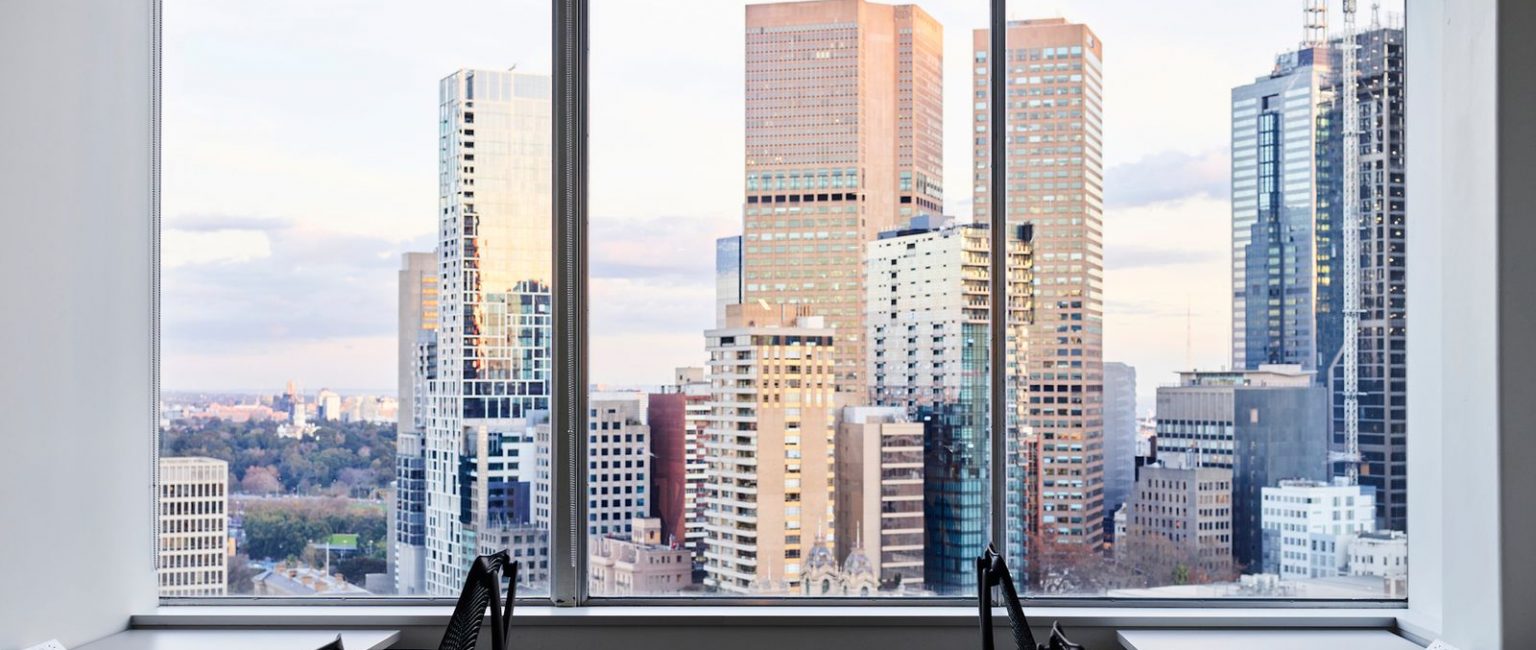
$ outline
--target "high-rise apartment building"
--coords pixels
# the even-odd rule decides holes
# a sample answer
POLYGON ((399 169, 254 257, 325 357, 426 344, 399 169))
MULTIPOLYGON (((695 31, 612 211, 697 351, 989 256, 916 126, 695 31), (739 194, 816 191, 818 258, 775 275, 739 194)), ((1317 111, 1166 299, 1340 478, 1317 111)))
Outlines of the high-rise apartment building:
POLYGON ((169 457, 159 459, 157 571, 160 597, 222 596, 227 594, 228 532, 228 462, 201 457, 169 457))
POLYGON ((389 569, 394 593, 401 595, 424 594, 425 548, 425 505, 426 499, 424 446, 427 364, 435 345, 435 332, 438 322, 438 276, 435 253, 409 252, 402 255, 402 267, 398 274, 397 360, 398 411, 396 425, 396 461, 389 569))
MULTIPOLYGON (((588 503, 588 535, 629 534, 635 521, 651 516, 652 454, 651 429, 646 423, 646 394, 634 392, 594 393, 588 396, 588 503)), ((539 423, 535 430, 537 468, 534 480, 534 524, 547 529, 553 525, 553 504, 552 443, 548 421, 539 423)))
POLYGON ((662 541, 669 544, 676 543, 696 552, 702 561, 703 519, 700 498, 707 470, 703 439, 709 408, 709 386, 702 367, 676 369, 673 383, 662 392, 648 394, 647 423, 650 428, 653 462, 651 476, 652 514, 660 520, 662 541))
POLYGON ((1287 580, 1340 576, 1348 574, 1351 545, 1362 533, 1375 532, 1374 489, 1367 486, 1349 485, 1342 478, 1331 481, 1281 480, 1278 485, 1264 488, 1262 494, 1263 570, 1287 580))
POLYGON ((1232 549, 1232 470, 1216 468, 1174 468, 1152 465, 1141 469, 1126 503, 1125 516, 1125 539, 1116 541, 1116 556, 1153 580, 1153 585, 1174 583, 1178 567, 1188 571, 1187 580, 1203 583, 1230 580, 1233 568, 1232 549))
MULTIPOLYGON (((988 62, 989 30, 979 29, 973 33, 975 107, 975 215, 977 222, 992 222, 1001 211, 1009 224, 1027 223, 1033 226, 1034 316, 1029 332, 1025 365, 1016 372, 1026 376, 1030 403, 1019 425, 1028 441, 1030 482, 1025 495, 1030 546, 1075 548, 1089 553, 1099 548, 1103 535, 1103 222, 1102 41, 1086 26, 1056 18, 1008 22, 1005 62, 988 62), (1006 101, 1006 197, 989 197, 988 180, 993 169, 989 139, 1003 135, 986 132, 989 101, 1006 101), (987 98, 991 73, 1007 75, 1006 98, 987 98)), ((1030 566, 1049 572, 1042 557, 1030 566)))
POLYGON ((1113 515, 1126 500, 1135 482, 1135 466, 1137 425, 1136 416, 1136 372, 1134 367, 1118 362, 1104 362, 1104 504, 1106 537, 1113 537, 1113 515))
POLYGON ((634 399, 593 399, 589 401, 588 459, 588 535, 630 534, 636 521, 650 517, 651 453, 650 428, 644 422, 642 408, 643 395, 636 395, 634 399))
MULTIPOLYGON (((928 501, 925 576, 927 588, 945 593, 967 593, 974 585, 974 559, 982 552, 989 527, 986 479, 990 474, 987 420, 990 353, 989 330, 991 241, 989 228, 915 217, 903 229, 888 231, 866 246, 867 374, 871 382, 871 401, 878 405, 900 407, 930 428, 927 482, 928 501)), ((1030 227, 1011 228, 1008 247, 1009 348, 1005 362, 1013 370, 1023 366, 1028 325, 1034 314, 1030 227)), ((1015 558, 1022 551, 1027 455, 1017 423, 1028 401, 1022 374, 1010 371, 1010 442, 1008 521, 1018 522, 1007 538, 1015 558)))
POLYGON ((812 314, 823 317, 836 334, 838 390, 845 404, 866 404, 863 292, 860 287, 863 244, 917 214, 942 214, 942 27, 916 5, 886 5, 857 0, 815 0, 746 6, 746 99, 745 196, 742 249, 744 301, 809 306, 812 314))
POLYGON ((1193 371, 1180 373, 1179 385, 1157 388, 1156 457, 1170 467, 1220 468, 1232 471, 1233 554, 1238 570, 1251 573, 1262 570, 1262 539, 1261 532, 1262 490, 1286 479, 1324 480, 1328 478, 1327 391, 1316 384, 1313 374, 1293 365, 1276 365, 1249 371, 1193 371))
MULTIPOLYGON (((885 232, 866 246, 865 300, 867 304, 867 374, 872 405, 899 406, 914 414, 922 407, 959 403, 962 393, 977 386, 965 383, 979 381, 982 399, 986 399, 986 356, 978 356, 971 346, 986 346, 990 299, 990 229, 985 226, 954 225, 952 221, 920 217, 898 229, 885 232)), ((1015 228, 1009 238, 1010 339, 1022 344, 1031 314, 1033 289, 1029 231, 1015 228)), ((1017 347, 1008 363, 1018 364, 1025 352, 1017 347)), ((1017 410, 1023 400, 1012 405, 1017 410)))
POLYGON ((462 470, 473 461, 478 441, 525 435, 532 417, 549 409, 551 229, 550 78, 506 71, 460 70, 440 81, 439 148, 439 199, 437 261, 439 301, 435 379, 429 382, 425 434, 426 518, 426 589, 433 594, 457 594, 475 550, 475 520, 490 521, 491 514, 469 512, 475 486, 461 485, 462 470))
POLYGON ((897 407, 846 407, 841 410, 835 444, 836 472, 836 493, 834 561, 846 563, 859 549, 879 582, 898 585, 905 590, 921 589, 924 575, 924 534, 923 423, 911 421, 905 408, 897 407))
POLYGON ((728 307, 727 327, 706 331, 712 406, 704 439, 709 466, 705 487, 705 586, 727 593, 792 593, 800 590, 804 563, 815 544, 834 535, 833 502, 835 409, 834 332, 820 316, 810 316, 810 306, 748 304, 728 307))

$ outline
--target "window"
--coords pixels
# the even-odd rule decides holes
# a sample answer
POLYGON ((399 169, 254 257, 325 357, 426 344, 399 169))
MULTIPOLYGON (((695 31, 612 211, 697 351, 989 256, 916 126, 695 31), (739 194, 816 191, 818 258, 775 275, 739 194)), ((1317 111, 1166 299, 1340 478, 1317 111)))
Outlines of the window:
POLYGON ((1029 596, 1369 600, 1401 597, 1406 579, 1404 43, 1400 1, 1355 17, 1358 33, 1296 46, 1293 2, 1178 8, 1125 1, 1061 12, 1015 6, 1000 52, 990 51, 987 4, 978 0, 776 2, 676 1, 666 12, 644 3, 592 0, 585 157, 587 268, 563 277, 561 186, 577 177, 556 161, 564 121, 550 43, 550 6, 533 0, 467 0, 431 9, 399 4, 316 13, 306 4, 216 5, 167 0, 165 11, 165 322, 162 460, 199 477, 161 471, 163 596, 454 596, 473 555, 505 547, 523 564, 519 594, 575 602, 638 598, 947 598, 974 594, 974 559, 990 542, 1004 549, 1029 596), (563 313, 560 277, 585 283, 588 320, 563 313), (575 428, 562 430, 562 394, 586 401, 575 428), (560 339, 571 327, 586 333, 585 357, 560 339))

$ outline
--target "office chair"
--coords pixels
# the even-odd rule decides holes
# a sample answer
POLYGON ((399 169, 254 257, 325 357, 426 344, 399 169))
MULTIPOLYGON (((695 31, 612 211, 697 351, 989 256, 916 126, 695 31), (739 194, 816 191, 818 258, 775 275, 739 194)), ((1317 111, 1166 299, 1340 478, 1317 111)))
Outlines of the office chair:
POLYGON ((486 609, 491 613, 491 650, 506 650, 508 633, 515 597, 519 563, 512 560, 505 550, 496 553, 477 557, 470 570, 438 650, 475 650, 486 609), (508 591, 503 611, 500 585, 504 572, 509 582, 508 591))
POLYGON ((1084 646, 1072 642, 1066 638, 1057 624, 1053 623, 1051 635, 1047 644, 1037 645, 1024 612, 1010 572, 1002 556, 990 544, 977 561, 978 598, 983 650, 994 650, 992 615, 992 587, 1001 587, 1002 596, 1017 650, 1085 650, 1084 646))

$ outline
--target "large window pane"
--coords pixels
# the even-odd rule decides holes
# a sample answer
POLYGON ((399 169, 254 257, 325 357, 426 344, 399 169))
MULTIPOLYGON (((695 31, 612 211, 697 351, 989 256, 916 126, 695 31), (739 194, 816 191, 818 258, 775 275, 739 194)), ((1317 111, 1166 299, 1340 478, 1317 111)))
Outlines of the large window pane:
POLYGON ((457 594, 473 555, 506 548, 523 564, 521 595, 545 592, 549 577, 549 509, 534 497, 549 468, 538 461, 546 435, 549 393, 550 157, 549 3, 525 0, 420 4, 365 2, 166 2, 165 21, 161 570, 163 595, 355 596, 457 594))
MULTIPOLYGON (((1023 367, 1029 408, 1021 421, 1027 471, 1024 580, 1035 595, 1104 595, 1128 597, 1397 598, 1406 595, 1405 466, 1403 79, 1405 60, 1400 1, 1360 6, 1351 38, 1339 2, 1012 3, 1007 36, 1007 81, 1007 221, 1034 226, 1035 312, 1023 367), (1356 42, 1358 82, 1347 81, 1344 44, 1356 42), (1346 111, 1358 111, 1358 149, 1349 155, 1346 111), (1358 439, 1358 480, 1351 478, 1347 439, 1358 439)), ((977 219, 989 215, 986 191, 977 191, 977 219)), ((988 151, 978 140, 977 161, 985 165, 988 151)))
MULTIPOLYGON (((984 1, 946 0, 913 5, 841 0, 818 2, 673 2, 663 12, 644 4, 598 0, 592 2, 592 331, 593 427, 589 434, 591 593, 596 596, 909 596, 974 593, 974 561, 988 540, 988 229, 971 224, 969 144, 973 138, 970 49, 964 34, 988 19, 984 1)), ((1029 294, 1029 243, 1016 238, 1009 246, 1017 294, 1029 294)), ((1027 319, 1026 298, 1015 317, 1027 319)))

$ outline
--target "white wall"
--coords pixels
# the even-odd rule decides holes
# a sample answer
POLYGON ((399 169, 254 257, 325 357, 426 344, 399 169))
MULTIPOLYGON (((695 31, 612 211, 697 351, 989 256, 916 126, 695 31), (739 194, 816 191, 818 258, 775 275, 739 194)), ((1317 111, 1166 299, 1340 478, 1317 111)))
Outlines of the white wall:
POLYGON ((5 279, 0 317, 0 569, 0 650, 7 650, 57 637, 72 647, 126 627, 128 613, 155 605, 151 526, 151 173, 152 0, 3 0, 0 9, 0 233, 0 278, 5 279))
POLYGON ((1409 312, 1409 474, 1410 630, 1429 638, 1441 637, 1464 650, 1536 647, 1536 552, 1536 534, 1530 502, 1536 491, 1536 303, 1536 262, 1530 251, 1536 232, 1530 206, 1536 201, 1533 116, 1536 86, 1530 64, 1536 57, 1536 5, 1526 0, 1409 0, 1408 77, 1409 275, 1412 308, 1409 312))

